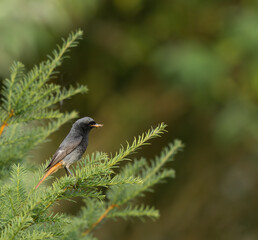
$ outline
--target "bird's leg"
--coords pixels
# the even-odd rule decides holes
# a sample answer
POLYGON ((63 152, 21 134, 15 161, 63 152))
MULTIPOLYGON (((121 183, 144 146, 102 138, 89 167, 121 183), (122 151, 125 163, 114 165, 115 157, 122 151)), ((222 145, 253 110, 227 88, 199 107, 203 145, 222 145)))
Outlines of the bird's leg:
POLYGON ((65 166, 64 168, 66 172, 67 176, 71 176, 70 175, 67 168, 65 166))
POLYGON ((67 175, 68 176, 72 176, 73 178, 73 175, 69 168, 70 167, 64 167, 66 171, 67 175))

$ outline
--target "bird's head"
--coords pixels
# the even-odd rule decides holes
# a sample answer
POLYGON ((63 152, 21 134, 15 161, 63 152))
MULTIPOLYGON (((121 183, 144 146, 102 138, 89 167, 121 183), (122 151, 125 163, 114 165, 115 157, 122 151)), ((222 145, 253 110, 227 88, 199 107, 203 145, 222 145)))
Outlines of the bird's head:
POLYGON ((75 127, 80 129, 84 131, 85 132, 89 132, 91 129, 96 128, 102 127, 104 125, 96 123, 92 118, 88 117, 83 117, 85 118, 82 118, 76 121, 74 124, 75 127))

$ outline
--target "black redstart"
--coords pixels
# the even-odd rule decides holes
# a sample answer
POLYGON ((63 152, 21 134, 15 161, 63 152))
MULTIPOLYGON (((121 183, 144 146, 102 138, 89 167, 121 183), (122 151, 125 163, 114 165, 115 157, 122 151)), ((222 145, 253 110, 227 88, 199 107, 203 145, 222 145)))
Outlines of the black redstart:
POLYGON ((91 117, 85 117, 78 120, 73 124, 71 129, 69 133, 63 141, 53 156, 50 162, 45 171, 46 171, 45 175, 44 175, 35 188, 37 189, 42 182, 46 179, 46 177, 55 172, 62 167, 64 167, 68 175, 73 175, 69 169, 70 165, 79 160, 85 152, 88 145, 88 135, 92 128, 98 128, 104 126, 101 124, 97 124, 91 117))

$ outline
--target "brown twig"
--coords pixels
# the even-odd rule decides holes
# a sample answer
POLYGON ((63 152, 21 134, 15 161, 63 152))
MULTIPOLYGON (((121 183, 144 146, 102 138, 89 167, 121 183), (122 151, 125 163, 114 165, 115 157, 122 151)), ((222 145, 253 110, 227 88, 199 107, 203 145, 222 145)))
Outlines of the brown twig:
POLYGON ((14 113, 13 108, 7 117, 4 121, 0 128, 0 136, 1 136, 5 127, 8 126, 8 121, 13 115, 14 117, 14 113))
POLYGON ((111 204, 99 218, 95 223, 93 223, 91 227, 82 233, 83 236, 87 235, 87 234, 95 228, 107 215, 113 208, 118 207, 118 205, 116 204, 111 204))

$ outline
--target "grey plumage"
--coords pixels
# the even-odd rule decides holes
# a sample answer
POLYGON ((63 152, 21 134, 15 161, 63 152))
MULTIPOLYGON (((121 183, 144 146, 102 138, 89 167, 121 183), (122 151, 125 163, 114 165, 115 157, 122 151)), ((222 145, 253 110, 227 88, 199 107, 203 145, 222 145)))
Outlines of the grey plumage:
POLYGON ((72 175, 69 169, 70 165, 79 160, 82 156, 86 150, 88 145, 88 136, 92 128, 96 128, 104 125, 98 124, 91 118, 87 116, 76 121, 72 126, 72 128, 55 153, 46 169, 46 173, 40 181, 36 187, 36 188, 43 182, 46 177, 55 171, 62 166, 64 167, 68 175, 72 175))

